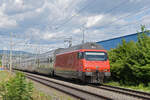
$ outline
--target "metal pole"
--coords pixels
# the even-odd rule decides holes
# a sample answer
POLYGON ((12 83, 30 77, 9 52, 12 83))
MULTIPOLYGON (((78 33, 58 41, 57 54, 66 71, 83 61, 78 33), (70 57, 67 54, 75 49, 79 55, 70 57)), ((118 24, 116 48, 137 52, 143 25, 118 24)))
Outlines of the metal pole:
POLYGON ((19 65, 18 63, 19 67, 21 67, 21 61, 22 57, 21 59, 22 55, 21 51, 20 49, 19 61, 19 65))
POLYGON ((10 33, 10 62, 9 65, 10 63, 9 69, 11 73, 12 71, 12 33, 10 33))
POLYGON ((70 37, 69 40, 69 47, 73 46, 72 45, 72 37, 70 37))
POLYGON ((84 43, 84 28, 83 31, 83 38, 82 43, 84 43))
POLYGON ((81 28, 80 29, 82 33, 82 44, 84 43, 85 37, 85 33, 84 35, 85 31, 84 33, 85 29, 84 28, 86 27, 83 27, 81 28))
POLYGON ((3 56, 3 68, 5 68, 6 64, 6 55, 4 50, 3 53, 4 51, 3 56))
POLYGON ((3 49, 2 61, 2 69, 4 65, 4 51, 3 49))

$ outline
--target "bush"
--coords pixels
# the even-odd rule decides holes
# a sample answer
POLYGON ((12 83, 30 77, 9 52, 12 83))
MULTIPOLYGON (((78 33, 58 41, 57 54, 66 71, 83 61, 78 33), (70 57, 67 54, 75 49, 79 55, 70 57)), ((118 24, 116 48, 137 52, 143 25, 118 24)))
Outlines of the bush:
POLYGON ((24 74, 22 73, 17 72, 15 77, 12 78, 6 82, 5 82, 1 84, 0 85, 0 95, 2 96, 3 100, 32 100, 32 97, 31 97, 33 90, 32 92, 33 88, 33 84, 31 82, 27 82, 24 74))
POLYGON ((120 81, 120 83, 130 85, 138 85, 141 83, 142 83, 147 86, 150 81, 150 46, 150 38, 146 33, 150 32, 146 30, 144 25, 143 27, 142 25, 141 29, 142 31, 143 32, 138 34, 138 40, 136 43, 132 41, 128 42, 128 43, 124 40, 122 40, 122 45, 120 45, 115 49, 110 50, 108 54, 109 54, 109 58, 111 67, 112 79, 115 80, 120 81))

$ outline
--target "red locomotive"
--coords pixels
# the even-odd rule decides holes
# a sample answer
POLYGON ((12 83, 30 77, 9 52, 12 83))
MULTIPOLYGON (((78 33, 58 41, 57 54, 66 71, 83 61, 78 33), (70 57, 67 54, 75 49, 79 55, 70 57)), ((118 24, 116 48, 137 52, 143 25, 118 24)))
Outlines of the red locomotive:
POLYGON ((59 49, 55 50, 54 56, 55 55, 53 74, 57 74, 56 75, 68 78, 74 78, 82 80, 85 83, 103 83, 104 78, 110 76, 110 67, 108 58, 106 50, 104 50, 104 48, 99 45, 95 43, 87 43, 83 44, 75 46, 68 48, 59 49))

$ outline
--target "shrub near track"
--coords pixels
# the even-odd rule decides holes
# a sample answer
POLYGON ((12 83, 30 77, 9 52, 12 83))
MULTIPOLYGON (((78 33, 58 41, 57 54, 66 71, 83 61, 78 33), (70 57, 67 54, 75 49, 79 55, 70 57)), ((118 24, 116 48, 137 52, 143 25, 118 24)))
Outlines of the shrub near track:
POLYGON ((145 29, 145 26, 141 26, 141 29, 142 33, 138 33, 138 41, 136 42, 133 41, 127 42, 124 40, 122 40, 122 44, 117 46, 117 48, 113 49, 112 49, 108 52, 109 54, 109 58, 111 67, 112 79, 116 81, 118 81, 122 84, 129 85, 138 85, 142 83, 143 84, 147 86, 149 84, 150 80, 150 37, 146 34, 150 32, 149 31, 145 29))
MULTIPOLYGON (((34 81, 29 80, 26 78, 25 78, 24 74, 20 72, 20 73, 15 74, 13 73, 8 72, 10 71, 3 70, 5 71, 0 71, 0 100, 47 100, 60 99, 60 98, 62 95, 59 96, 59 95, 52 94, 50 95, 41 91, 35 87, 38 86, 36 85, 32 82, 34 81)), ((73 100, 69 98, 63 98, 62 100, 64 99, 65 100, 73 100)), ((38 85, 40 87, 42 88, 41 85, 38 85)))
POLYGON ((31 82, 27 82, 24 74, 18 72, 17 74, 16 72, 16 76, 11 78, 7 81, 6 82, 2 82, 0 85, 0 96, 1 96, 3 100, 32 100, 32 96, 31 98, 32 94, 33 86, 31 82))

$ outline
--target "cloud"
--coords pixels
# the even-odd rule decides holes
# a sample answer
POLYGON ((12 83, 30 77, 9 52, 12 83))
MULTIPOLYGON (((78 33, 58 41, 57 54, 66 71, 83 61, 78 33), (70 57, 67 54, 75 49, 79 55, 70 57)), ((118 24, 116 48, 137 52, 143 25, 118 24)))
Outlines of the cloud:
POLYGON ((23 4, 23 0, 15 0, 16 5, 17 4, 21 4, 22 5, 23 4))
POLYGON ((103 17, 103 15, 97 15, 95 16, 91 16, 87 18, 87 20, 86 27, 90 27, 96 25, 103 17))
POLYGON ((141 19, 143 19, 142 22, 144 24, 149 24, 150 26, 150 15, 146 15, 148 16, 145 16, 141 19))
POLYGON ((141 2, 143 0, 128 0, 131 2, 141 2))
POLYGON ((53 38, 53 34, 49 33, 47 33, 43 35, 43 39, 48 40, 52 39, 53 38))
POLYGON ((82 31, 80 29, 76 29, 72 31, 74 32, 72 33, 78 33, 82 31))
MULTIPOLYGON (((82 39, 82 33, 81 28, 85 27, 85 40, 94 42, 102 40, 110 39, 111 38, 133 33, 137 31, 140 25, 144 23, 144 24, 149 25, 149 19, 150 13, 144 13, 148 11, 150 0, 124 0, 126 1, 116 0, 114 2, 107 0, 93 0, 95 1, 89 0, 0 0, 0 37, 0 41, 3 36, 8 37, 3 39, 3 41, 9 40, 9 32, 14 32, 12 33, 19 37, 13 40, 15 41, 23 41, 24 45, 28 40, 28 43, 41 46, 44 45, 45 50, 48 50, 61 47, 67 47, 64 43, 64 38, 72 37, 73 41, 73 45, 81 43, 82 39), (141 19, 142 17, 142 21, 137 21, 141 19), (49 49, 46 49, 46 45, 47 47, 49 49)), ((21 46, 17 46, 14 48, 24 48, 21 50, 27 50, 33 52, 35 48, 31 49, 27 46, 25 47, 21 46)), ((6 46, 7 43, 4 44, 6 45, 1 45, 1 48, 6 46)))
POLYGON ((4 11, 6 14, 11 15, 11 16, 16 14, 23 13, 34 10, 38 8, 42 5, 43 5, 44 1, 45 0, 35 0, 37 1, 33 0, 5 0, 1 3, 6 5, 6 7, 4 11))
POLYGON ((4 29, 12 28, 17 26, 17 24, 16 20, 13 19, 5 14, 4 15, 4 10, 6 6, 4 3, 0 8, 0 28, 6 28, 4 29))

